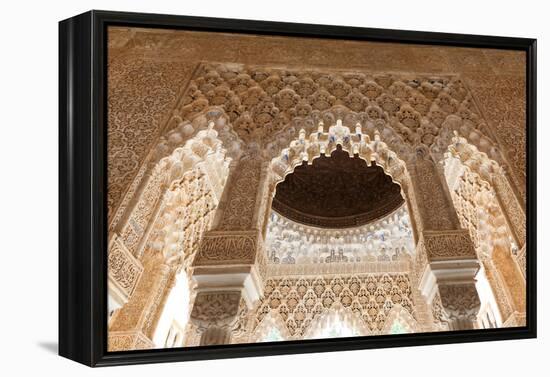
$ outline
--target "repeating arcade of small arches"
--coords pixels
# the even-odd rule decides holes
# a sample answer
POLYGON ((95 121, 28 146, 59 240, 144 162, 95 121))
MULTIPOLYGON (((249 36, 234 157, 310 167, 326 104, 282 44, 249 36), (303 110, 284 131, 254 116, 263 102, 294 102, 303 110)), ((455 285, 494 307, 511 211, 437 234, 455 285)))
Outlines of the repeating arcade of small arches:
POLYGON ((315 319, 335 306, 340 306, 361 318, 367 327, 370 333, 376 334, 384 331, 387 318, 391 310, 395 305, 399 305, 415 319, 415 315, 410 282, 407 274, 368 274, 360 275, 329 277, 313 277, 269 279, 265 282, 264 297, 260 300, 255 318, 255 328, 259 325, 267 314, 276 313, 282 318, 291 336, 295 338, 301 338, 315 319))

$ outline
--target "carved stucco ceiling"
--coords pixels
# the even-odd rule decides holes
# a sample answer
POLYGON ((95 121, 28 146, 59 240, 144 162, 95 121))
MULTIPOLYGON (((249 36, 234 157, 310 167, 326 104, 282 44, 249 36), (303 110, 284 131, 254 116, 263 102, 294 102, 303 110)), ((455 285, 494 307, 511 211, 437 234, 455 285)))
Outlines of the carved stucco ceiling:
POLYGON ((339 148, 329 156, 320 155, 310 166, 306 163, 296 167, 293 173, 287 175, 284 181, 278 184, 272 206, 275 211, 287 218, 303 224, 326 228, 336 228, 353 227, 366 224, 387 215, 401 206, 403 201, 399 185, 393 182, 390 176, 386 175, 381 167, 374 165, 370 166, 363 160, 357 157, 351 157, 339 148))
POLYGON ((295 38, 181 30, 110 27, 108 35, 109 51, 109 150, 108 205, 110 219, 120 204, 124 210, 123 195, 131 185, 156 139, 181 99, 179 93, 188 85, 199 62, 226 62, 298 69, 392 72, 447 74, 458 74, 469 88, 491 128, 496 134, 511 163, 512 177, 525 198, 525 53, 521 51, 387 43, 325 39, 295 38))

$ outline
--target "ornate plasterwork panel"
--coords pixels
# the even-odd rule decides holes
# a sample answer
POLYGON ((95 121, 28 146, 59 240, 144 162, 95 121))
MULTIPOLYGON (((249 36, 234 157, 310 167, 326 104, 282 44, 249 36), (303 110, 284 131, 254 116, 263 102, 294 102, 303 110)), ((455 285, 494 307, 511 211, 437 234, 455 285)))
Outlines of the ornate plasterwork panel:
MULTIPOLYGON (((509 190, 509 185, 503 176, 498 174, 491 174, 487 177, 488 181, 483 180, 480 175, 464 165, 460 165, 461 169, 453 185, 452 196, 462 226, 469 230, 479 258, 484 264, 484 272, 499 308, 501 316, 505 321, 512 313, 514 306, 519 310, 524 310, 525 305, 520 298, 525 296, 524 283, 525 266, 521 261, 521 251, 514 241, 516 239, 511 232, 514 223, 506 221, 501 204, 506 204, 506 208, 514 207, 522 213, 514 196, 507 196, 507 201, 497 200, 496 190, 502 191, 509 190), (491 186, 489 182, 498 182, 505 187, 491 186), (517 275, 517 270, 521 272, 521 276, 517 275)), ((518 215, 517 211, 514 216, 518 215)))
POLYGON ((238 230, 249 230, 253 228, 253 223, 256 207, 259 186, 262 175, 262 160, 253 158, 243 158, 237 165, 235 174, 230 183, 228 201, 224 208, 221 223, 216 229, 233 231, 238 230))
POLYGON ((349 111, 359 113, 355 120, 364 123, 378 119, 388 122, 404 142, 410 145, 423 144, 443 151, 448 145, 445 140, 438 143, 440 131, 448 116, 453 115, 464 121, 460 130, 464 137, 471 137, 489 147, 493 143, 485 130, 486 126, 461 79, 452 75, 427 75, 375 73, 360 71, 354 72, 280 69, 269 67, 207 63, 198 69, 180 105, 179 111, 182 118, 192 118, 213 105, 222 108, 229 117, 235 131, 244 142, 258 142, 269 147, 274 135, 278 135, 278 139, 290 136, 298 131, 308 117, 314 116, 323 121, 320 113, 339 105, 349 111))
MULTIPOLYGON (((192 184, 191 190, 196 190, 193 194, 179 192, 190 197, 184 200, 201 202, 192 205, 196 207, 204 204, 203 197, 208 197, 217 202, 219 195, 228 173, 229 159, 226 155, 222 140, 217 137, 221 134, 212 129, 206 129, 199 132, 182 146, 171 150, 169 155, 163 158, 149 170, 147 175, 141 178, 141 189, 136 192, 136 196, 127 210, 127 219, 123 221, 120 216, 126 211, 120 208, 115 217, 123 241, 130 251, 138 257, 142 254, 151 228, 151 224, 155 222, 159 214, 164 215, 167 197, 173 194, 174 186, 184 185, 185 177, 197 173, 204 178, 192 184), (213 164, 218 167, 213 168, 213 164)), ((194 213, 200 212, 206 214, 213 208, 212 203, 206 203, 206 211, 196 209, 194 213)), ((184 211, 192 212, 192 208, 188 208, 184 211)))
POLYGON ((227 265, 228 264, 254 264, 259 243, 261 242, 258 231, 210 231, 203 238, 198 252, 193 262, 193 266, 227 265))
POLYGON ((147 246, 162 253, 165 259, 171 263, 178 263, 184 268, 188 267, 196 254, 204 233, 209 229, 217 206, 217 201, 214 197, 208 177, 201 169, 197 168, 184 174, 182 178, 174 182, 166 193, 160 210, 147 241, 147 246))
POLYGON ((131 296, 143 271, 143 267, 139 261, 131 254, 120 239, 114 237, 109 248, 108 261, 108 272, 110 285, 114 285, 112 288, 114 289, 126 299, 131 296))
POLYGON ((495 175, 493 179, 495 189, 500 201, 507 211, 508 218, 515 232, 520 248, 526 243, 526 218, 525 213, 515 194, 512 191, 510 186, 506 180, 506 177, 502 175, 495 175))
MULTIPOLYGON (((518 76, 507 73, 496 77, 477 75, 471 81, 472 90, 484 116, 488 121, 505 150, 512 169, 512 175, 514 182, 521 194, 523 201, 525 201, 526 171, 526 92, 524 75, 518 76)), ((522 53, 524 59, 519 58, 520 63, 525 64, 526 54, 522 53)))
POLYGON ((170 288, 173 281, 175 271, 175 267, 162 263, 162 257, 157 253, 147 253, 143 261, 144 270, 132 295, 127 303, 118 311, 114 315, 112 320, 109 325, 109 333, 123 331, 139 331, 151 339, 158 317, 159 312, 167 292, 170 288))
POLYGON ((459 224, 453 204, 448 192, 447 186, 438 170, 439 166, 427 158, 419 157, 410 165, 410 169, 412 176, 411 180, 414 184, 414 194, 419 211, 421 214, 421 222, 424 229, 441 231, 446 230, 457 229, 459 224))
POLYGON ((108 206, 111 217, 130 183, 134 178, 161 129, 170 116, 170 111, 176 103, 179 93, 182 89, 191 70, 184 62, 177 62, 157 61, 145 59, 110 59, 108 66, 109 83, 108 88, 108 197, 108 206))
POLYGON ((139 256, 140 250, 138 248, 143 236, 157 206, 163 192, 166 187, 166 175, 161 168, 156 168, 148 180, 138 203, 133 209, 126 225, 121 232, 121 237, 125 244, 132 254, 139 256))
POLYGON ((292 338, 300 339, 306 332, 314 320, 333 309, 341 308, 349 311, 361 321, 371 334, 381 333, 385 327, 387 317, 395 305, 399 305, 406 310, 415 318, 409 278, 407 274, 364 274, 360 275, 342 275, 330 277, 300 277, 268 279, 264 290, 265 296, 261 301, 255 314, 256 328, 268 314, 279 316, 284 322, 289 333, 292 338))
POLYGON ((448 231, 424 231, 421 239, 421 243, 429 261, 462 258, 476 258, 476 252, 472 241, 467 230, 461 228, 460 230, 448 231))

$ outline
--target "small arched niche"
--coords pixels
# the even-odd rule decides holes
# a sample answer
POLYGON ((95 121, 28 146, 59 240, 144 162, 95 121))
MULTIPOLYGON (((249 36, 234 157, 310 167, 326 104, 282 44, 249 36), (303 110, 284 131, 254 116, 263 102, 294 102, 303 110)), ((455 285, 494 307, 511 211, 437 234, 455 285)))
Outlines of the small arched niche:
MULTIPOLYGON (((268 221, 266 235, 266 251, 269 263, 289 265, 297 264, 376 263, 395 263, 411 258, 414 252, 414 239, 407 206, 400 186, 377 164, 367 162, 356 154, 351 154, 344 150, 340 144, 329 154, 322 154, 310 161, 304 161, 298 165, 277 184, 268 221)), ((349 271, 344 268, 341 272, 358 272, 351 265, 349 271)))

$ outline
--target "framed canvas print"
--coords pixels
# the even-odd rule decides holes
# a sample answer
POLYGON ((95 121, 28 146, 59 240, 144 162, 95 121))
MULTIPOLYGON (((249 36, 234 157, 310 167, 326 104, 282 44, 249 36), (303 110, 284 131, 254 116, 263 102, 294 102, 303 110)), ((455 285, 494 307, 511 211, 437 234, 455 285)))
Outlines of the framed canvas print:
POLYGON ((527 39, 98 11, 92 11, 60 22, 60 217, 59 354, 91 366, 281 354, 525 338, 536 337, 535 170, 535 40, 527 39))

